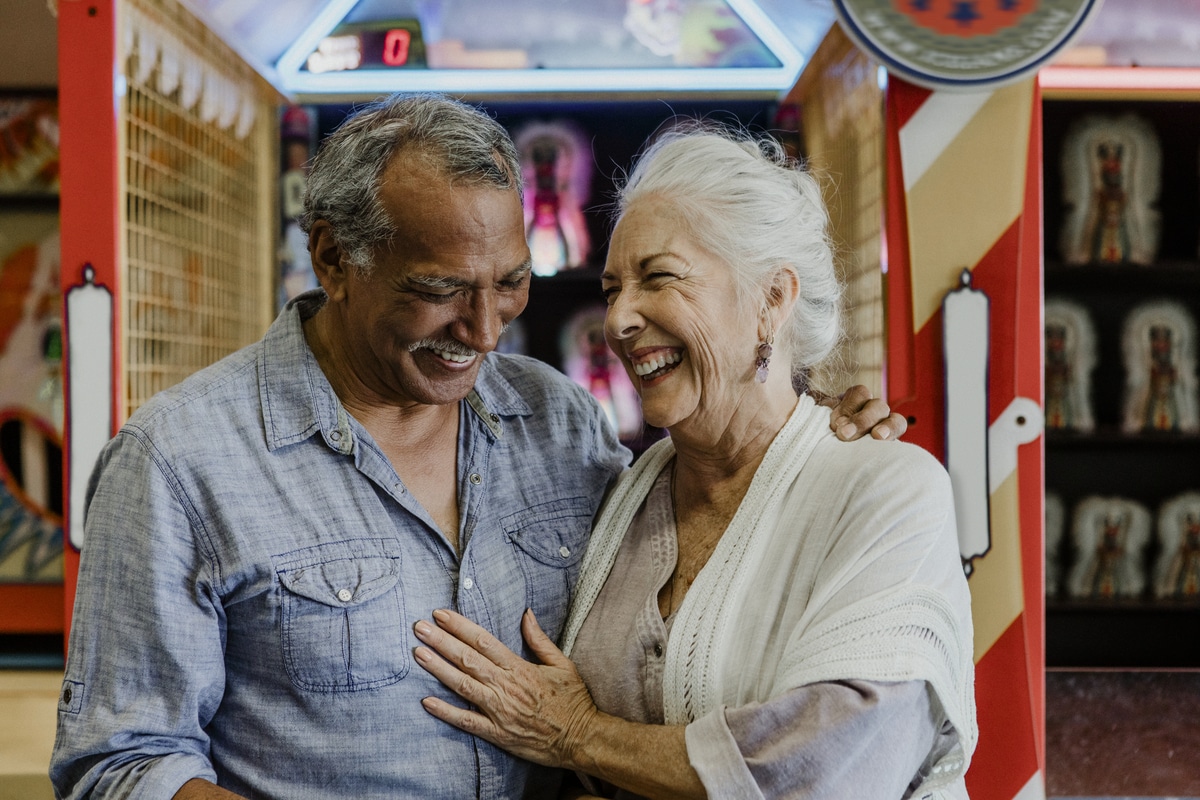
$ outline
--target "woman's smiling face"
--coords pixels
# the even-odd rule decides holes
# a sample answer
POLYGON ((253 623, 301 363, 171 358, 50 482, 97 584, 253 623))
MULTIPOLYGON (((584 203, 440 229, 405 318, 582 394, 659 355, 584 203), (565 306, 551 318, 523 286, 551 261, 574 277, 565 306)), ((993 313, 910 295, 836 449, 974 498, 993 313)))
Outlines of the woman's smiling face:
POLYGON ((601 283, 609 307, 604 331, 610 347, 621 359, 641 398, 644 417, 652 425, 670 428, 682 422, 721 425, 731 415, 752 384, 758 334, 756 316, 745 309, 736 292, 732 268, 694 242, 682 210, 660 198, 646 197, 629 206, 614 230, 601 283))

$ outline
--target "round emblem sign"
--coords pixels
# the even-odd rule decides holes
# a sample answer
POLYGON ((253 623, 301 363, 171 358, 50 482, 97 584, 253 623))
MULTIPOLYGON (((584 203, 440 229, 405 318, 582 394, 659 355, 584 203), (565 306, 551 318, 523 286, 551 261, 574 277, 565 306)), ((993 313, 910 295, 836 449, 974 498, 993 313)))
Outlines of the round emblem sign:
POLYGON ((843 29, 861 47, 891 71, 915 83, 937 89, 980 89, 1014 81, 1038 69, 1073 38, 1093 11, 1100 6, 1100 0, 832 0, 843 29))

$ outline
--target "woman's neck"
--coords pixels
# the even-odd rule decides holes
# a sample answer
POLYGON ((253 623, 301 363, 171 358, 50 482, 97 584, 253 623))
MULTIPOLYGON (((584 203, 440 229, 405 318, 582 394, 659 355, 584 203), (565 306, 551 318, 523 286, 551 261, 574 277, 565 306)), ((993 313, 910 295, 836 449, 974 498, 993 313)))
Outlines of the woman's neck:
POLYGON ((725 495, 740 488, 743 494, 768 449, 795 409, 798 399, 789 386, 785 391, 774 390, 741 403, 722 416, 718 424, 692 425, 685 422, 671 428, 670 433, 676 453, 675 475, 678 487, 684 489, 698 501, 708 495, 725 495))
POLYGON ((768 449, 793 412, 798 399, 789 385, 783 389, 773 387, 755 387, 754 395, 731 407, 720 426, 686 425, 673 426, 670 431, 676 454, 672 469, 672 503, 675 521, 678 552, 675 570, 658 595, 660 611, 665 618, 676 610, 714 551, 739 508, 768 449))

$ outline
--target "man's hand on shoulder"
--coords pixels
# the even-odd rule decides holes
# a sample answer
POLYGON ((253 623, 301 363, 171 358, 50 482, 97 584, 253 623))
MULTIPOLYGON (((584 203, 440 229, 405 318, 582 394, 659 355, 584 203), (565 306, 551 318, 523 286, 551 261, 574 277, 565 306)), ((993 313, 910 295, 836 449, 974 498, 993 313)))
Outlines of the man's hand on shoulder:
POLYGON ((864 385, 854 385, 847 390, 839 397, 831 396, 809 389, 809 394, 820 404, 831 408, 830 427, 842 441, 852 441, 868 434, 879 440, 892 440, 900 438, 907 430, 907 421, 903 416, 892 411, 884 399, 872 397, 870 391, 864 385))

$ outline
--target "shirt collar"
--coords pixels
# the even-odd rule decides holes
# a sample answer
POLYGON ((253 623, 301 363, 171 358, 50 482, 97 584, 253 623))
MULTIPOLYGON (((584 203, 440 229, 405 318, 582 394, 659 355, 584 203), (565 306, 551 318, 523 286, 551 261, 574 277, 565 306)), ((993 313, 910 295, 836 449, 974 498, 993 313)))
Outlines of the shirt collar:
POLYGON ((353 441, 345 413, 305 339, 302 324, 320 309, 327 297, 320 289, 304 293, 289 301, 264 336, 258 366, 261 405, 263 410, 268 449, 272 451, 305 439, 319 431, 334 449, 349 451, 353 441))
POLYGON ((527 402, 503 373, 502 369, 498 366, 501 361, 511 357, 492 352, 486 357, 479 372, 474 389, 466 399, 469 405, 498 439, 502 434, 502 419, 507 416, 526 416, 532 413, 527 402))
MULTIPOLYGON (((319 431, 331 448, 344 453, 352 452, 354 439, 347 414, 319 365, 304 336, 302 323, 318 311, 327 299, 324 292, 319 289, 298 295, 288 303, 264 336, 259 361, 260 394, 269 451, 306 439, 319 431)), ((466 399, 469 406, 496 438, 502 437, 504 416, 528 416, 532 409, 498 366, 496 361, 508 357, 494 353, 488 355, 480 369, 474 389, 466 399)))

